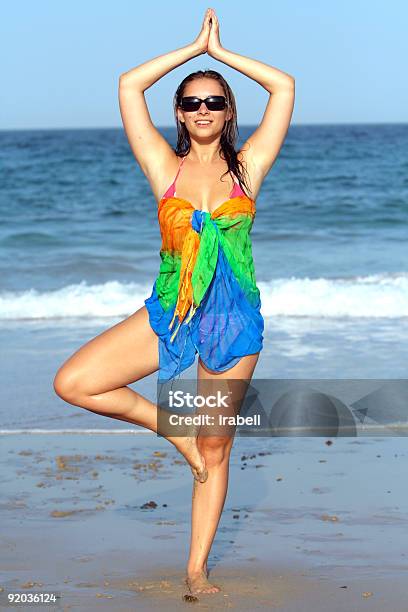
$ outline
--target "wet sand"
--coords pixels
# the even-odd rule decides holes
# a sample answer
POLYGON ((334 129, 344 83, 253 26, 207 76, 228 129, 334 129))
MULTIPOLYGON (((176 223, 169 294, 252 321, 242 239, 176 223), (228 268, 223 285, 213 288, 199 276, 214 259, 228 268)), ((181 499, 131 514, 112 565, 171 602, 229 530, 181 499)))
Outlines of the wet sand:
POLYGON ((233 446, 229 492, 209 562, 210 579, 223 588, 220 593, 199 595, 196 603, 183 602, 185 566, 189 541, 192 475, 183 458, 165 440, 152 434, 118 435, 107 434, 1 435, 2 460, 0 474, 2 495, 0 548, 1 578, 0 609, 7 608, 5 596, 10 592, 57 592, 60 610, 178 610, 193 607, 214 610, 339 610, 406 611, 407 527, 405 477, 407 461, 404 438, 374 439, 314 439, 237 438, 233 446))

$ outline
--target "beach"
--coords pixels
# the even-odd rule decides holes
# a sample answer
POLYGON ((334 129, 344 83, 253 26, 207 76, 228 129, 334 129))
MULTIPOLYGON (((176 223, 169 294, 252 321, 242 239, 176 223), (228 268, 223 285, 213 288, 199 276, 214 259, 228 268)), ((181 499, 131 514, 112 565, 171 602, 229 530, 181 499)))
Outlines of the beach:
MULTIPOLYGON (((53 380, 58 369, 81 345, 139 309, 149 295, 160 266, 160 239, 156 203, 144 175, 136 164, 122 129, 1 131, 0 158, 5 169, 1 201, 0 369, 2 378, 0 417, 1 464, 0 609, 10 609, 7 593, 57 593, 56 602, 36 607, 66 610, 179 610, 193 606, 207 610, 355 611, 407 611, 407 454, 405 401, 396 409, 391 396, 376 396, 380 406, 379 430, 369 418, 349 436, 302 436, 236 437, 232 451, 228 495, 209 560, 210 578, 223 589, 215 595, 200 595, 197 602, 184 602, 184 577, 189 545, 192 475, 183 457, 164 439, 133 424, 106 418, 65 402, 54 393, 53 380)), ((254 375, 258 381, 328 379, 343 387, 344 414, 362 395, 355 392, 352 381, 359 379, 368 390, 379 380, 407 379, 408 337, 408 277, 406 269, 406 171, 407 125, 352 125, 291 126, 281 154, 266 178, 256 203, 256 217, 252 233, 255 267, 265 321, 264 344, 254 375)), ((155 374, 131 386, 154 401, 157 391, 155 374)), ((175 129, 163 128, 163 135, 174 144, 175 129)), ((244 140, 256 126, 243 126, 240 137, 244 140)), ((182 375, 191 379, 196 373, 197 362, 182 375)))
MULTIPOLYGON (((406 490, 402 485, 407 462, 404 438, 333 439, 331 445, 323 438, 235 438, 232 452, 229 491, 209 561, 210 579, 222 587, 221 593, 200 595, 196 607, 208 609, 259 610, 267 609, 288 610, 405 610, 407 561, 406 552, 406 490)), ((57 592, 62 610, 177 610, 192 604, 183 601, 185 564, 188 548, 192 477, 188 466, 173 446, 154 433, 55 434, 49 433, 2 435, 1 487, 2 491, 1 580, 3 603, 7 592, 57 592)))

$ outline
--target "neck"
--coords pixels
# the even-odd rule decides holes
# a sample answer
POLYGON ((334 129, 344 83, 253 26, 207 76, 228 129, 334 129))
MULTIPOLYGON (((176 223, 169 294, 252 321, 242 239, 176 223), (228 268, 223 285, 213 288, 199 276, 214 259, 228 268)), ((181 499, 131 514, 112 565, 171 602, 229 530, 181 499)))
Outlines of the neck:
POLYGON ((210 164, 220 161, 222 159, 220 156, 220 139, 214 140, 210 142, 206 143, 202 141, 198 142, 192 138, 191 139, 190 151, 188 155, 189 159, 203 165, 210 164))

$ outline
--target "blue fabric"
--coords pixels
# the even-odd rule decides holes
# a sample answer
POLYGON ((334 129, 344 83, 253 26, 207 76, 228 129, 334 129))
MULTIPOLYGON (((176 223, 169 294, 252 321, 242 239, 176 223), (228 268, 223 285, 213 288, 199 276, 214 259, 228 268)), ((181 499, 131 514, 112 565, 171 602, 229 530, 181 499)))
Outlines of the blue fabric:
POLYGON ((150 325, 159 338, 159 381, 164 382, 170 380, 192 365, 197 352, 207 368, 219 372, 225 371, 237 364, 243 356, 259 352, 263 346, 264 321, 260 311, 261 299, 254 307, 249 303, 229 265, 222 248, 219 248, 216 270, 204 298, 189 323, 183 322, 174 339, 170 342, 171 331, 169 325, 173 316, 175 306, 166 311, 161 306, 154 282, 151 296, 144 301, 149 314, 150 325))

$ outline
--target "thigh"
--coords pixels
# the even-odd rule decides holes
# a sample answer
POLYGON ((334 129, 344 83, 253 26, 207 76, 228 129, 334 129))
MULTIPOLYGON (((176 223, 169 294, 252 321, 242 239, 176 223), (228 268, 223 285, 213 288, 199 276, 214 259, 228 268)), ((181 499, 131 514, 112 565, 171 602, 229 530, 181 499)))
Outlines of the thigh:
POLYGON ((206 367, 199 358, 197 370, 197 393, 206 397, 220 395, 223 399, 221 403, 213 408, 204 407, 198 411, 214 417, 210 425, 201 425, 199 436, 201 443, 215 444, 224 442, 225 446, 231 447, 236 430, 236 426, 229 421, 228 417, 235 417, 240 411, 257 363, 260 353, 242 357, 236 365, 223 372, 215 372, 206 367), (227 417, 224 421, 222 417, 227 417))
POLYGON ((197 376, 198 380, 215 380, 242 379, 250 381, 259 358, 260 352, 254 354, 243 356, 236 365, 223 372, 216 372, 206 367, 199 356, 197 368, 197 376))
POLYGON ((61 367, 57 372, 55 384, 58 385, 58 378, 63 380, 63 386, 70 385, 81 388, 81 392, 89 394, 101 393, 123 387, 144 377, 158 370, 158 337, 150 326, 147 308, 143 306, 129 317, 103 332, 79 348, 61 367))

